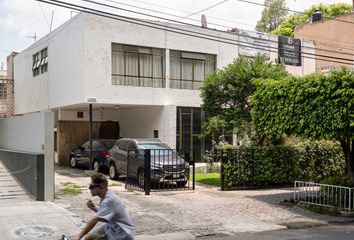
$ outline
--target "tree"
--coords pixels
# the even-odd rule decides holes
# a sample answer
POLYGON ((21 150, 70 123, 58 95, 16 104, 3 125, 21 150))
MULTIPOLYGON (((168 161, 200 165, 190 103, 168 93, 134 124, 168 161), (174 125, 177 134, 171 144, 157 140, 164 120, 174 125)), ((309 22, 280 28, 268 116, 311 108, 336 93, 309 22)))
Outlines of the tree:
POLYGON ((204 125, 204 131, 205 135, 211 135, 214 131, 222 129, 231 132, 237 127, 240 131, 251 122, 250 107, 248 98, 255 90, 251 80, 254 78, 267 78, 280 79, 284 78, 287 74, 283 65, 274 63, 267 61, 266 57, 260 55, 253 59, 244 57, 237 58, 234 62, 223 69, 217 71, 210 74, 203 83, 201 90, 201 96, 203 101, 202 108, 206 113, 208 119, 204 125))
POLYGON ((260 79, 253 81, 257 89, 250 99, 252 107, 252 118, 254 127, 264 134, 273 134, 278 136, 283 134, 312 139, 327 139, 340 141, 346 160, 346 169, 348 174, 348 178, 354 183, 354 72, 345 68, 332 71, 328 76, 324 76, 317 74, 308 75, 302 78, 298 77, 291 77, 281 80, 264 80, 260 79))
POLYGON ((351 13, 352 11, 352 6, 348 4, 344 3, 337 3, 339 4, 334 4, 327 6, 322 4, 313 6, 305 11, 304 14, 294 13, 296 14, 291 15, 276 28, 272 33, 278 35, 289 36, 293 37, 294 35, 294 29, 298 26, 300 26, 307 22, 311 20, 312 13, 317 10, 322 10, 324 19, 327 19, 335 17, 344 14, 351 13))
POLYGON ((257 22, 256 29, 257 31, 269 33, 276 29, 285 19, 288 13, 288 8, 286 7, 285 0, 265 0, 265 4, 266 6, 262 13, 261 19, 257 22))

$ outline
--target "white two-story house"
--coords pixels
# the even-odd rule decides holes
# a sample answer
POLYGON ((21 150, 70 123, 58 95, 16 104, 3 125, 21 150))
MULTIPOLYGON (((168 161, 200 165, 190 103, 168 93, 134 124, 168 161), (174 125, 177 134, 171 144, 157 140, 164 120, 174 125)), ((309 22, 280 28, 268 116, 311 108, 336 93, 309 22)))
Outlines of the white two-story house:
MULTIPOLYGON (((256 33, 247 36, 246 31, 225 32, 199 27, 140 20, 119 20, 81 13, 16 56, 15 61, 15 115, 41 111, 54 111, 55 143, 59 158, 59 164, 69 164, 69 152, 76 145, 88 139, 88 130, 89 104, 93 104, 93 138, 117 138, 122 137, 151 138, 156 137, 182 152, 193 150, 195 159, 200 162, 205 143, 199 137, 203 120, 203 114, 200 107, 202 103, 199 88, 208 73, 226 66, 241 54, 250 55, 260 52, 268 54, 271 61, 278 58, 278 37, 256 33), (267 45, 256 46, 260 41, 267 45)), ((289 72, 300 75, 315 71, 314 59, 302 58, 301 66, 286 66, 289 72)), ((302 51, 314 52, 312 42, 302 42, 302 51)))

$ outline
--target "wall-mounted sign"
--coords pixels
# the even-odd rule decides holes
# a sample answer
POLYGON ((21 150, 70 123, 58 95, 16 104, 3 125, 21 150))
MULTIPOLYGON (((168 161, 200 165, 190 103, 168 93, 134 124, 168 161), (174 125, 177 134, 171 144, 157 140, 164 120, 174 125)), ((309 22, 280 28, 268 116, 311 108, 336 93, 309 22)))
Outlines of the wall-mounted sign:
POLYGON ((285 64, 286 65, 301 66, 301 43, 300 39, 297 39, 289 37, 283 36, 279 36, 278 39, 278 55, 281 63, 285 64))
POLYGON ((269 60, 270 54, 269 50, 270 44, 269 45, 270 36, 267 34, 263 33, 244 30, 238 30, 239 38, 239 54, 245 56, 254 57, 258 54, 264 54, 269 60))

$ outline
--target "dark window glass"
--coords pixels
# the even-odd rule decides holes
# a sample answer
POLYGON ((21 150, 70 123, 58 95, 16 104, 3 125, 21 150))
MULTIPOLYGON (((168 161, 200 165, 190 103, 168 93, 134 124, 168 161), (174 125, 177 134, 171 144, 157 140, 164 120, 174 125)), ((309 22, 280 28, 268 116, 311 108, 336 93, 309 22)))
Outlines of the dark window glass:
POLYGON ((118 145, 118 148, 123 151, 126 151, 127 149, 128 143, 125 141, 120 141, 118 145))

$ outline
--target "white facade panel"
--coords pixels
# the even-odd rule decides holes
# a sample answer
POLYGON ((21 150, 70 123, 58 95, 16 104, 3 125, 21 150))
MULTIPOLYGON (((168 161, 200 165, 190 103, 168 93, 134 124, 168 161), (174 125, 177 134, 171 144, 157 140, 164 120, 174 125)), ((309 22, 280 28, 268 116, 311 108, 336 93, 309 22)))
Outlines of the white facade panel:
POLYGON ((83 59, 83 38, 82 17, 78 16, 63 25, 25 50, 15 57, 15 72, 14 76, 15 92, 15 114, 20 114, 50 109, 75 103, 79 103, 84 101, 83 83, 84 70, 83 59), (32 71, 33 59, 33 55, 45 48, 48 48, 48 71, 33 77, 32 71))

